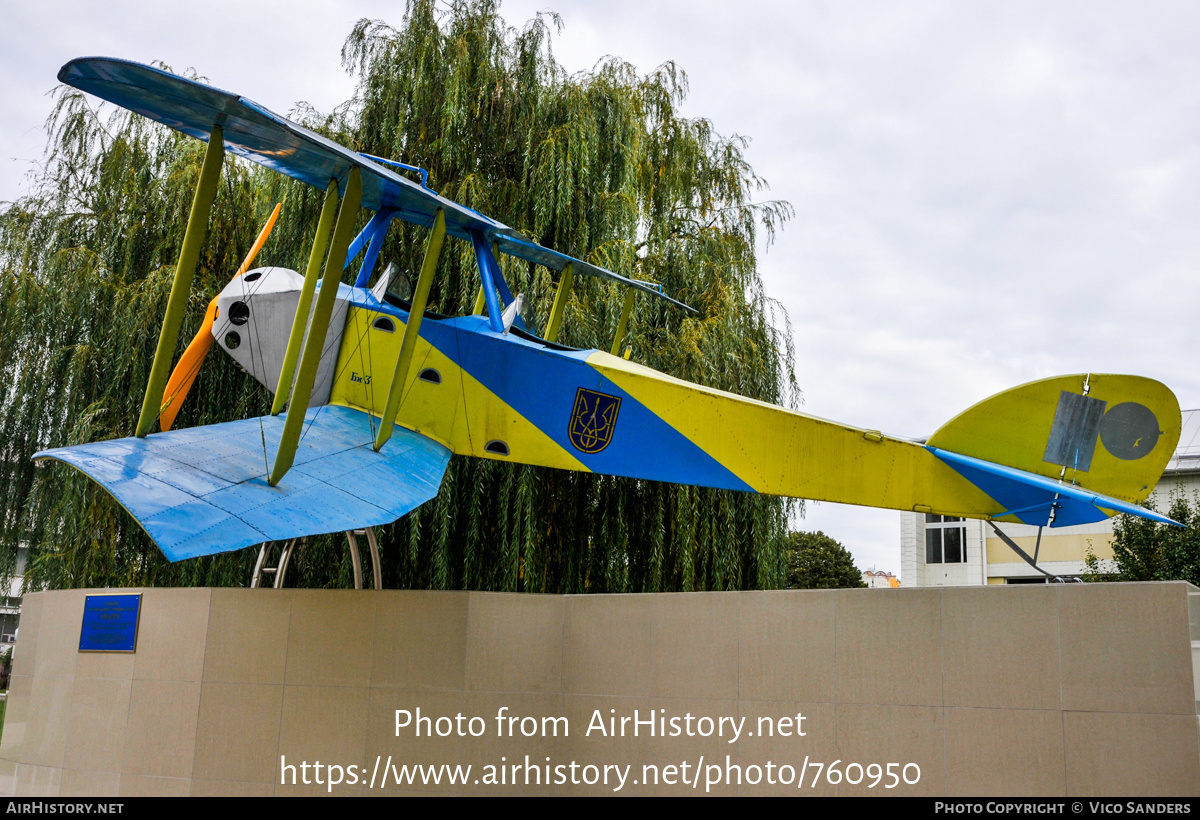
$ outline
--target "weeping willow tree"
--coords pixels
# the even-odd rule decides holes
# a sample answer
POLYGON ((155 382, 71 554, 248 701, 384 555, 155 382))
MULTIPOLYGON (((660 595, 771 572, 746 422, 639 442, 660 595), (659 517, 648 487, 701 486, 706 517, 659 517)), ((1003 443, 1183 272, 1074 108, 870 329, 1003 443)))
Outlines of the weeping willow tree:
MULTIPOLYGON (((635 278, 652 281, 700 311, 694 318, 654 300, 639 300, 625 341, 634 360, 682 378, 780 405, 797 398, 786 318, 762 292, 755 247, 762 233, 768 241, 791 213, 787 203, 753 201, 765 187, 744 159, 745 140, 718 136, 708 121, 680 116, 687 78, 671 63, 643 77, 618 58, 569 76, 551 55, 553 15, 540 15, 519 31, 506 27, 493 2, 456 3, 440 15, 429 0, 412 0, 400 28, 362 20, 346 39, 342 62, 358 81, 355 97, 328 116, 301 109, 305 123, 358 150, 423 166, 439 192, 501 220, 539 242, 635 278)), ((130 434, 136 419, 204 146, 121 111, 103 117, 79 93, 59 89, 43 173, 30 195, 0 211, 0 413, 2 541, 11 564, 19 541, 31 545, 30 586, 245 585, 255 550, 168 564, 138 526, 104 491, 64 466, 34 468, 28 457, 38 449, 130 434)), ((589 592, 767 588, 781 586, 789 500, 454 457, 437 499, 380 532, 385 587, 589 592)), ((285 216, 259 260, 302 270, 320 207, 321 192, 228 158, 181 339, 196 331, 208 300, 225 284, 275 201, 285 200, 285 216)), ((201 371, 176 426, 212 423, 269 412, 269 395, 224 356, 213 355, 201 371)), ((572 346, 609 348, 625 296, 607 282, 577 279, 559 340, 572 346)), ((470 246, 455 242, 443 256, 429 304, 445 314, 470 313, 480 284, 470 246)), ((343 539, 314 538, 294 561, 289 586, 348 586, 351 573, 343 539)), ((503 271, 514 293, 525 293, 527 324, 543 328, 554 294, 556 273, 506 258, 503 271)), ((411 273, 419 267, 424 230, 396 225, 380 257, 411 273)))

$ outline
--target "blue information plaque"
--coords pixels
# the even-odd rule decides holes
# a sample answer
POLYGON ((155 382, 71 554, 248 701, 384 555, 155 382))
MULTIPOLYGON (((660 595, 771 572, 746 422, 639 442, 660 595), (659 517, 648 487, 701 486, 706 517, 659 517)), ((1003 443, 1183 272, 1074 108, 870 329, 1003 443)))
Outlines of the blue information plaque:
POLYGON ((136 648, 140 613, 141 594, 122 595, 90 595, 86 597, 79 647, 79 652, 134 652, 136 648))

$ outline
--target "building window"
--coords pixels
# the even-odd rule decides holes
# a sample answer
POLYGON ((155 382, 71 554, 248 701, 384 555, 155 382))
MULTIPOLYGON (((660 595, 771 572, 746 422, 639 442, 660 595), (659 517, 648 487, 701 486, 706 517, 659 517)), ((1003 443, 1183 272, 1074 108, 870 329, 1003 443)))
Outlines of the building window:
POLYGON ((19 615, 15 614, 5 614, 0 617, 0 643, 15 643, 17 629, 19 625, 19 615))
POLYGON ((963 563, 967 562, 966 543, 966 528, 964 519, 959 517, 928 514, 925 517, 926 564, 949 563, 963 563))

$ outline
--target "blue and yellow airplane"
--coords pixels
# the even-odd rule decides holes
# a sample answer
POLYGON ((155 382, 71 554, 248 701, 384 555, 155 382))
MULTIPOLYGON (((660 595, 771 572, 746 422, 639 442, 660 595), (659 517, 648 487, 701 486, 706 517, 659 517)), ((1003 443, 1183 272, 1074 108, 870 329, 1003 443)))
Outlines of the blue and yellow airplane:
POLYGON ((397 173, 411 166, 358 154, 241 97, 143 65, 114 59, 85 58, 64 65, 59 80, 208 143, 135 437, 43 451, 34 456, 70 463, 98 482, 124 506, 172 561, 271 542, 388 524, 436 495, 451 454, 642 479, 954 516, 1055 527, 1096 522, 1120 512, 1170 522, 1143 506, 1179 440, 1182 419, 1175 395, 1158 381, 1134 376, 1083 374, 1047 379, 1011 389, 968 408, 923 443, 856 428, 673 378, 618 356, 636 293, 677 303, 657 288, 538 245, 506 226, 397 173), (273 267, 240 271, 210 307, 203 329, 168 377, 225 150, 327 192, 306 272, 273 267), (206 351, 215 342, 275 395, 271 415, 188 429, 169 429, 206 351), (555 342, 576 276, 603 277, 628 291, 612 352, 572 349, 555 342), (482 283, 475 315, 448 318, 426 310, 428 293, 446 236, 472 244, 482 283), (545 266, 559 276, 558 293, 542 336, 527 329, 497 261, 500 253, 545 266), (390 268, 368 287, 387 228, 396 219, 429 228, 424 261, 410 294, 400 291, 390 268), (362 255, 355 285, 342 284, 342 273, 362 255), (357 238, 353 226, 364 208, 375 213, 357 238))

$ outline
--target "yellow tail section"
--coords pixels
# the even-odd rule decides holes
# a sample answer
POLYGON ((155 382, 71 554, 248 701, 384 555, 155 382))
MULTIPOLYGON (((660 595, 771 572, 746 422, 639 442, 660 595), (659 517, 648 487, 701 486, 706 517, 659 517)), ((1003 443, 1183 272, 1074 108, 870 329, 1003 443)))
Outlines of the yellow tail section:
POLYGON ((1182 420, 1178 403, 1171 390, 1155 380, 1127 375, 1083 374, 1041 380, 1007 390, 976 404, 948 422, 930 438, 927 445, 1055 479, 1060 478, 1099 493, 1138 504, 1144 501, 1160 478, 1180 436, 1182 420))

